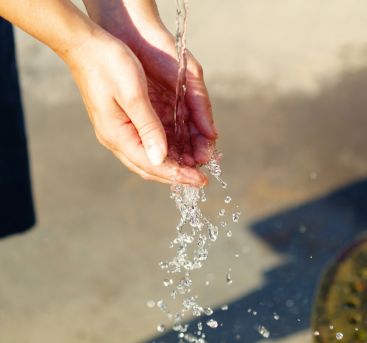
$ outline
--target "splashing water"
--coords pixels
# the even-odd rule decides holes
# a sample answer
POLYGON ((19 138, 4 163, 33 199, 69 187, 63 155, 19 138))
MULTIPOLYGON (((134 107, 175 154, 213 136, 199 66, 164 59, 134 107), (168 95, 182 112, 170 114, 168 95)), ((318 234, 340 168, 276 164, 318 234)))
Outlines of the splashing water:
MULTIPOLYGON (((187 314, 195 317, 206 316, 211 316, 214 311, 210 308, 206 308, 198 304, 197 297, 190 294, 192 285, 191 274, 194 270, 201 268, 208 257, 210 245, 218 239, 219 233, 218 227, 206 218, 203 214, 199 206, 205 190, 184 185, 178 184, 173 186, 172 190, 171 197, 175 202, 176 206, 180 213, 180 221, 176 227, 177 235, 171 243, 171 248, 175 248, 176 252, 175 256, 171 260, 160 262, 160 267, 171 277, 166 277, 163 281, 164 286, 168 287, 172 290, 170 294, 173 299, 181 301, 181 309, 177 312, 173 314, 169 312, 166 304, 161 300, 157 302, 157 307, 167 314, 169 318, 173 321, 173 329, 179 333, 180 342, 205 342, 203 333, 195 339, 195 335, 191 334, 188 336, 186 333, 187 327, 182 325, 182 323, 187 314)), ((212 328, 217 328, 218 322, 215 326, 214 320, 210 320, 206 323, 212 328)), ((226 282, 231 283, 230 275, 228 273, 226 282)), ((217 153, 214 153, 212 160, 217 159, 217 153)), ((211 161, 213 166, 215 162, 211 161)))
POLYGON ((259 334, 265 338, 269 338, 270 336, 270 332, 263 326, 259 326, 258 329, 259 334))
POLYGON ((214 329, 218 327, 218 322, 215 320, 213 319, 211 319, 207 321, 207 326, 209 326, 209 327, 214 329))
MULTIPOLYGON (((213 310, 208 307, 206 308, 198 303, 198 297, 191 295, 191 288, 193 283, 191 277, 191 273, 196 270, 201 268, 208 258, 210 245, 218 240, 219 234, 219 230, 218 226, 211 222, 202 212, 199 206, 203 198, 206 199, 204 189, 199 189, 185 185, 177 184, 172 187, 171 197, 175 202, 176 206, 180 213, 180 221, 176 227, 177 235, 171 242, 170 247, 176 250, 176 253, 171 260, 159 262, 161 269, 167 273, 167 277, 163 281, 163 285, 170 289, 171 298, 180 304, 180 310, 175 313, 171 313, 163 300, 159 300, 156 304, 159 309, 167 314, 169 319, 173 322, 173 330, 178 332, 179 342, 183 342, 206 343, 205 336, 201 329, 194 334, 187 332, 189 326, 182 324, 187 315, 196 317, 213 315, 213 310)), ((219 153, 215 152, 210 162, 210 171, 216 171, 220 170, 219 163, 219 153), (214 166, 218 163, 218 167, 214 166)), ((206 321, 207 326, 213 329, 219 328, 219 323, 212 318, 206 321)), ((229 286, 233 283, 230 268, 225 276, 225 281, 229 286)), ((221 173, 215 173, 214 177, 221 180, 221 173)), ((233 231, 227 231, 226 236, 231 237, 233 231)), ((238 218, 241 214, 237 213, 238 218)), ((226 306, 224 310, 229 309, 226 306)))
MULTIPOLYGON (((214 313, 210 307, 205 308, 198 303, 198 297, 191 295, 192 280, 191 273, 202 267, 204 262, 208 259, 209 249, 212 243, 217 241, 219 234, 219 228, 202 214, 199 204, 208 201, 204 190, 185 185, 175 184, 172 188, 171 197, 180 213, 180 221, 176 227, 177 235, 172 241, 170 247, 176 250, 175 256, 171 260, 159 262, 161 269, 169 275, 163 280, 163 285, 169 289, 171 298, 180 305, 180 310, 171 313, 163 299, 156 302, 157 307, 166 314, 173 324, 173 330, 177 332, 180 343, 188 342, 205 343, 205 335, 202 323, 198 324, 196 334, 188 333, 188 325, 183 323, 186 316, 191 314, 193 317, 210 316, 214 313)), ((186 50, 186 37, 188 6, 188 0, 177 0, 177 21, 176 46, 178 58, 178 74, 176 90, 176 99, 174 111, 176 144, 178 149, 184 145, 185 139, 185 127, 183 106, 185 102, 186 86, 187 55, 186 50)), ((227 189, 227 183, 221 178, 222 170, 219 162, 222 154, 215 150, 210 161, 204 166, 208 171, 220 184, 223 189, 227 189)), ((213 317, 205 322, 208 327, 215 329, 220 325, 213 317)), ((225 278, 228 284, 232 284, 232 278, 229 271, 225 278)), ((232 215, 234 223, 238 221, 240 213, 236 212, 232 215)), ((224 200, 227 205, 233 200, 227 195, 224 200)), ((226 210, 222 209, 219 214, 222 219, 226 213, 226 210)), ((162 324, 157 329, 160 333, 166 329, 162 324)), ((224 220, 220 226, 224 227, 228 224, 224 220)), ((227 237, 232 236, 232 232, 227 230, 227 237)))
POLYGON ((342 340, 344 336, 343 333, 339 332, 336 334, 336 339, 338 340, 342 340))

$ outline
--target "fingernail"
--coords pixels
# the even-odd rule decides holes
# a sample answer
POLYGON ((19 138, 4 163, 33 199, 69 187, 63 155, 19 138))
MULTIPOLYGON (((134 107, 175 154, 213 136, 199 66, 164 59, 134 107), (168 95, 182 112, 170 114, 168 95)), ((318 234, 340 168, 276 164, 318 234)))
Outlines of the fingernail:
POLYGON ((163 151, 159 145, 154 143, 148 146, 146 151, 147 153, 147 155, 150 161, 153 166, 157 166, 161 165, 164 160, 165 157, 163 151))

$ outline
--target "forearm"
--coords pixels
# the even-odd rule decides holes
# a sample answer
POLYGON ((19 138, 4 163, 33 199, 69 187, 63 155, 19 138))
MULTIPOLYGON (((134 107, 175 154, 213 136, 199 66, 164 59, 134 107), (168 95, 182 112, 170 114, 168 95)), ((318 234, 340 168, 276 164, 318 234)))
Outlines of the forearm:
POLYGON ((95 24, 74 5, 68 0, 0 0, 0 16, 1 16, 44 43, 52 49, 63 59, 67 60, 71 51, 81 45, 94 34, 99 27, 95 24))
POLYGON ((88 13, 91 19, 117 37, 129 44, 129 41, 138 39, 145 36, 149 31, 147 27, 152 30, 165 28, 160 18, 156 4, 154 0, 83 0, 88 13))

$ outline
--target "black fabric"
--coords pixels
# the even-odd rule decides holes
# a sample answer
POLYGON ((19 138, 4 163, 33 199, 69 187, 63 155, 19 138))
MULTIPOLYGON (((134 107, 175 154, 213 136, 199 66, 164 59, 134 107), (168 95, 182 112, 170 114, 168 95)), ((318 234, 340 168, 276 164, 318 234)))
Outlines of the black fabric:
POLYGON ((26 138, 16 64, 15 53, 13 29, 10 23, 0 17, 0 238, 16 233, 22 232, 30 228, 35 222, 34 209, 33 209, 26 138))

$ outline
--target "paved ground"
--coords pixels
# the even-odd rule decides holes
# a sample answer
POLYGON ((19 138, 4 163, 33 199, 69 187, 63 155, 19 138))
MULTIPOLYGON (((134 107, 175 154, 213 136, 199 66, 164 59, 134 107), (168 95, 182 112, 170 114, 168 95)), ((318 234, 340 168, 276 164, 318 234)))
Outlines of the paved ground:
MULTIPOLYGON (((217 311, 214 316, 224 323, 223 328, 209 335, 213 343, 238 341, 248 343, 261 341, 253 327, 260 323, 270 329, 272 339, 291 343, 309 342, 308 330, 311 302, 320 272, 328 260, 367 225, 365 206, 367 198, 367 155, 366 151, 367 103, 367 6, 363 0, 306 1, 282 0, 276 4, 261 0, 231 0, 231 5, 219 0, 203 0, 192 3, 190 45, 205 67, 221 137, 220 145, 225 155, 224 164, 225 176, 231 187, 224 193, 213 183, 206 209, 213 217, 222 205, 224 196, 230 194, 245 212, 240 224, 234 228, 234 239, 223 238, 212 251, 207 268, 197 278, 197 291, 204 303, 216 307, 226 303, 231 304, 228 312, 217 311), (230 265, 233 270, 234 284, 229 288, 224 281, 224 274, 230 265), (248 315, 247 308, 256 309, 258 316, 248 315), (279 313, 280 321, 272 319, 273 312, 279 313), (204 286, 204 280, 211 280, 211 287, 204 286)), ((163 318, 159 311, 147 309, 145 301, 165 296, 157 263, 169 254, 168 244, 178 218, 166 187, 142 182, 139 178, 129 173, 107 152, 97 144, 76 90, 65 68, 50 51, 19 31, 18 42, 24 99, 27 113, 35 194, 38 212, 38 225, 31 233, 0 242, 0 343, 116 343, 150 342, 156 334, 155 327, 163 318)), ((170 25, 174 22, 174 3, 161 0, 162 14, 170 25)), ((174 342, 169 334, 159 342, 174 342)))

